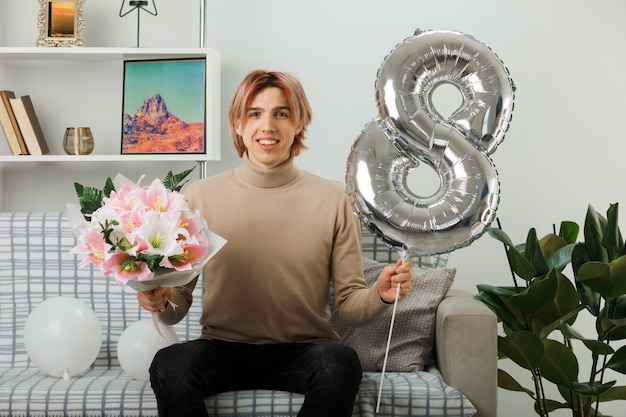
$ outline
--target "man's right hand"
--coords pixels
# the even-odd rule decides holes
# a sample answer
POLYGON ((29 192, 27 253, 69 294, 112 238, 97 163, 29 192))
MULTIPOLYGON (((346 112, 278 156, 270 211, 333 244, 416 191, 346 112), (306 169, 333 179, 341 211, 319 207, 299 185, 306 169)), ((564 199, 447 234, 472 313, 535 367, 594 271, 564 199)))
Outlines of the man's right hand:
POLYGON ((172 289, 171 287, 160 287, 155 289, 147 291, 141 291, 137 292, 137 298, 139 303, 141 307, 151 312, 164 311, 168 302, 172 289))

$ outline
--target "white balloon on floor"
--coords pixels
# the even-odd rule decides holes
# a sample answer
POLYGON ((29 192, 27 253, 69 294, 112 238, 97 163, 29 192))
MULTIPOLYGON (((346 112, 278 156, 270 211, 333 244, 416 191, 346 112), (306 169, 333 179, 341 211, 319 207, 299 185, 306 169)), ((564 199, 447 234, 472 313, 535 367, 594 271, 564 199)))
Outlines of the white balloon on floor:
POLYGON ((159 322, 159 326, 161 334, 158 332, 152 319, 143 319, 128 326, 120 336, 117 346, 117 352, 119 361, 122 368, 128 375, 137 380, 149 380, 149 368, 157 351, 180 341, 172 327, 159 322))
POLYGON ((32 310, 26 322, 24 330, 24 342, 26 351, 31 361, 42 371, 50 376, 67 378, 83 374, 94 362, 100 350, 102 342, 102 329, 98 318, 93 310, 87 304, 75 298, 62 296, 45 300, 32 310))

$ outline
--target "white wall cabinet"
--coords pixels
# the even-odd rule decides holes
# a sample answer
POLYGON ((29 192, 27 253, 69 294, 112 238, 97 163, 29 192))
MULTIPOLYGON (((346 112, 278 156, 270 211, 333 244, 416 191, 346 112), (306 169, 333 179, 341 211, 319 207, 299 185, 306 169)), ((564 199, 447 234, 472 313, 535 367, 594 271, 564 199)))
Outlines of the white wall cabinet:
POLYGON ((31 205, 22 207, 15 197, 24 192, 65 193, 69 190, 68 198, 73 198, 73 181, 96 186, 104 184, 103 167, 113 176, 120 170, 130 178, 140 173, 161 178, 170 170, 174 171, 189 168, 190 164, 199 163, 198 175, 203 176, 208 161, 220 160, 220 57, 214 50, 206 48, 116 48, 97 47, 72 48, 0 47, 0 89, 13 91, 16 96, 30 95, 51 152, 44 156, 12 155, 5 139, 0 140, 0 211, 26 211, 40 209, 31 205), (206 58, 206 154, 171 154, 121 155, 121 139, 124 60, 191 58, 206 58), (62 142, 65 129, 72 126, 89 126, 93 132, 95 146, 92 154, 77 156, 65 154, 62 142), (100 164, 96 170, 93 164, 100 164))

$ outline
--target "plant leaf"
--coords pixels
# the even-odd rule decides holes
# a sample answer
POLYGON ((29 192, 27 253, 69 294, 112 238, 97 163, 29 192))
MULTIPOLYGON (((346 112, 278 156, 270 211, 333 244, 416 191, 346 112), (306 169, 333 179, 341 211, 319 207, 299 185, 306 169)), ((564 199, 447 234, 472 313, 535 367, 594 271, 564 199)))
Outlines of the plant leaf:
MULTIPOLYGON (((567 403, 561 403, 553 400, 547 399, 546 398, 547 410, 548 412, 552 412, 558 410, 556 409, 561 409, 570 408, 567 403)), ((536 411, 538 406, 535 402, 535 409, 536 411)), ((596 416, 599 417, 601 416, 596 416)))
POLYGON ((577 243, 572 252, 572 257, 571 261, 572 269, 574 273, 574 277, 577 278, 579 269, 584 263, 594 260, 588 252, 587 248, 584 243, 577 243))
POLYGON ((539 366, 543 377, 552 382, 560 386, 569 387, 571 383, 577 380, 578 372, 579 368, 577 359, 573 351, 561 343, 550 339, 543 340, 544 354, 541 362, 539 366))
POLYGON ((503 301, 502 298, 509 298, 514 292, 500 287, 496 287, 485 285, 480 285, 476 287, 479 289, 479 293, 474 297, 489 307, 504 325, 514 330, 522 330, 526 328, 518 319, 516 315, 511 310, 503 301))
POLYGON ((613 370, 622 374, 626 374, 626 346, 622 346, 615 352, 606 364, 605 367, 613 370))
POLYGON ((621 318, 619 319, 606 319, 602 320, 601 325, 602 331, 606 334, 610 333, 610 340, 621 340, 626 338, 626 318, 621 318))
POLYGON ((562 270, 571 262, 572 258, 572 253, 577 244, 568 244, 555 250, 547 259, 548 268, 553 269, 562 270))
POLYGON ((584 233, 585 243, 583 244, 586 248, 591 260, 602 262, 609 262, 605 249, 602 245, 604 232, 607 222, 607 220, 602 216, 589 204, 584 226, 584 233))
POLYGON ((624 244, 619 227, 618 220, 618 211, 619 207, 618 203, 610 205, 607 211, 607 223, 602 242, 607 251, 608 260, 611 261, 619 257, 624 254, 624 244))
POLYGON ((488 234, 495 239, 503 243, 506 247, 506 251, 509 264, 514 273, 521 278, 528 281, 538 275, 535 268, 523 255, 523 249, 518 249, 510 238, 503 230, 498 228, 488 227, 487 230, 488 234))
MULTIPOLYGON (((605 333, 610 331, 610 340, 622 340, 626 339, 626 296, 621 296, 614 299, 613 298, 614 306, 610 315, 612 318, 602 320, 602 329, 605 333)), ((601 316, 606 318, 606 315, 601 316)))
POLYGON ((615 385, 616 381, 610 381, 612 382, 602 383, 596 382, 591 384, 587 383, 576 382, 572 382, 572 389, 578 394, 584 396, 596 398, 606 392, 615 385))
POLYGON ((544 354, 544 346, 537 335, 529 331, 522 330, 513 332, 505 337, 498 336, 498 350, 517 364, 525 369, 532 370, 536 369, 542 361, 544 354))
POLYGON ((579 270, 577 279, 587 285, 592 289, 597 292, 605 299, 621 296, 626 294, 626 256, 622 256, 608 264, 601 262, 588 262, 582 265, 579 270))
POLYGON ((502 229, 498 228, 491 227, 487 227, 486 230, 489 235, 495 239, 503 243, 505 246, 510 247, 514 247, 514 245, 511 239, 510 238, 502 229))
MULTIPOLYGON (((578 294, 571 281, 558 271, 553 269, 550 274, 549 279, 554 280, 557 286, 552 298, 534 312, 532 319, 533 329, 535 332, 539 331, 542 335, 546 327, 553 327, 550 331, 558 328, 560 320, 572 324, 576 319, 576 313, 570 314, 576 310, 579 305, 578 294)), ((532 282, 531 287, 538 283, 532 282)), ((542 341, 547 335, 545 333, 545 337, 541 337, 542 341)))
POLYGON ((600 397, 600 401, 626 400, 626 386, 614 386, 609 389, 603 393, 602 393, 600 397))
POLYGON ((552 274, 544 279, 535 281, 523 291, 512 296, 510 301, 512 305, 526 313, 531 313, 554 300, 557 290, 558 282, 555 275, 552 274))
POLYGON ((600 313, 601 309, 601 301, 602 297, 598 293, 591 289, 588 285, 584 284, 577 279, 576 278, 575 282, 579 299, 581 302, 593 316, 597 317, 600 313))
POLYGON ((577 242, 578 235, 580 227, 577 223, 569 221, 562 221, 560 227, 559 234, 564 240, 568 244, 573 244, 577 242))
POLYGON ((544 275, 548 273, 549 269, 540 243, 537 237, 535 228, 531 228, 528 233, 525 246, 524 252, 524 256, 533 266, 537 272, 536 276, 539 275, 544 275))
POLYGON ((557 329, 560 329, 562 323, 570 323, 574 321, 577 315, 584 307, 582 304, 578 304, 575 308, 561 317, 556 321, 546 326, 539 332, 539 336, 541 340, 547 338, 551 332, 557 329))
POLYGON ((566 242, 559 236, 552 233, 546 235, 539 240, 540 247, 544 256, 546 260, 551 256, 558 250, 566 246, 567 246, 566 242))
POLYGON ((534 394, 531 390, 527 389, 522 386, 508 373, 502 369, 498 369, 497 374, 498 387, 512 391, 523 392, 527 393, 530 397, 535 398, 534 394))
POLYGON ((593 339, 588 339, 579 333, 572 327, 566 323, 562 322, 560 328, 561 331, 565 338, 570 339, 576 339, 582 341, 590 350, 593 354, 600 355, 607 355, 612 354, 615 352, 613 348, 606 343, 593 339))
POLYGON ((510 247, 507 251, 508 258, 512 269, 515 273, 517 275, 524 280, 529 281, 538 275, 536 270, 532 263, 525 258, 516 248, 510 247))

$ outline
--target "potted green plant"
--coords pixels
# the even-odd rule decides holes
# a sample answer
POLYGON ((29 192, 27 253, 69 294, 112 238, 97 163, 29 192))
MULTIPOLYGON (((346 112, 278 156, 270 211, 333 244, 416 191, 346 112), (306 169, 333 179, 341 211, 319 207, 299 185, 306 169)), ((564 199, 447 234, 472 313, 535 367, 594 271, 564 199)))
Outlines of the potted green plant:
POLYGON ((500 228, 490 228, 487 233, 504 244, 513 280, 513 286, 479 285, 476 297, 488 306, 497 316, 503 328, 498 340, 499 359, 507 358, 531 373, 533 386, 529 388, 523 386, 502 369, 498 369, 498 386, 505 389, 527 393, 533 400, 535 412, 542 417, 557 409, 570 409, 572 416, 581 417, 603 416, 599 411, 601 401, 626 400, 626 386, 616 386, 616 381, 609 377, 611 372, 626 374, 626 259, 624 242, 618 224, 618 203, 609 207, 606 218, 599 214, 592 206, 588 207, 584 227, 584 241, 577 243, 580 227, 575 222, 561 221, 559 232, 553 231, 539 239, 534 228, 530 229, 524 243, 516 245, 500 228), (583 335, 573 327, 580 314, 591 314, 595 320, 595 336, 583 335), (561 399, 549 399, 546 395, 545 383, 555 384, 561 399), (579 355, 590 355, 590 369, 580 369, 579 355), (573 273, 573 278, 566 277, 564 270, 569 266, 573 273))

